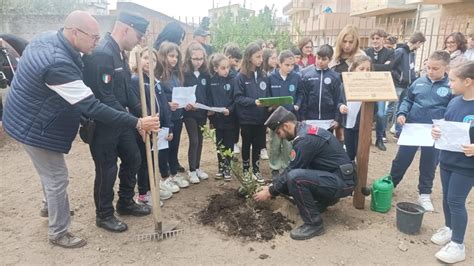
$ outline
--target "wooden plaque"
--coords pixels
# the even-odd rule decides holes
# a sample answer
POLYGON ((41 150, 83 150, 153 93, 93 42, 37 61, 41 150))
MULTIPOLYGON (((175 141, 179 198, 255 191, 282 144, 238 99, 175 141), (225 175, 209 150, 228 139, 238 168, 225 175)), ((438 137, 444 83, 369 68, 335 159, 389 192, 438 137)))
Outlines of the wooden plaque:
POLYGON ((391 74, 390 72, 343 72, 342 76, 344 84, 344 88, 347 101, 361 101, 365 102, 388 101, 394 101, 398 100, 395 89, 391 74))

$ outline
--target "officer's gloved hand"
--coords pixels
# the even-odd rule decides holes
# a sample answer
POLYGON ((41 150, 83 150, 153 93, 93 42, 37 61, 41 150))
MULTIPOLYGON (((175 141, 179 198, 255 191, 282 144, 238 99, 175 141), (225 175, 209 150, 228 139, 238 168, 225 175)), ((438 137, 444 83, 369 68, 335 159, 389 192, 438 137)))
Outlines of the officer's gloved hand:
POLYGON ((153 116, 155 117, 149 116, 141 118, 139 123, 141 123, 140 128, 141 129, 147 131, 158 132, 160 127, 160 125, 159 116, 153 116))

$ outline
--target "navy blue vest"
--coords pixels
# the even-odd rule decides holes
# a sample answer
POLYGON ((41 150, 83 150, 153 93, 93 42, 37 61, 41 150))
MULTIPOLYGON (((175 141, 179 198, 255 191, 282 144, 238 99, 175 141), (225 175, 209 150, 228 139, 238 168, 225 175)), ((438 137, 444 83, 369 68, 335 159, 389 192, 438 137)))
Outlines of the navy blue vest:
POLYGON ((50 67, 60 68, 71 74, 72 79, 82 80, 82 63, 80 55, 63 36, 62 31, 43 33, 33 40, 26 48, 19 62, 16 74, 14 78, 4 107, 3 126, 8 134, 21 143, 61 153, 68 153, 79 128, 80 113, 79 109, 70 104, 54 91, 46 86, 44 79, 44 75, 50 67))

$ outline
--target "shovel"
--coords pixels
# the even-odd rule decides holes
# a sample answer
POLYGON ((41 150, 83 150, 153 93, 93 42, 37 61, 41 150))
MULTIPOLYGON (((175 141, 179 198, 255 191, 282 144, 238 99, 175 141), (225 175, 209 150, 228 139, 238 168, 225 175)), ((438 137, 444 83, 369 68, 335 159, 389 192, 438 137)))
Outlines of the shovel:
MULTIPOLYGON (((150 240, 160 240, 177 236, 185 232, 182 229, 175 230, 179 222, 174 222, 171 224, 163 225, 161 214, 161 209, 159 196, 160 186, 158 171, 158 151, 157 144, 157 132, 152 132, 152 139, 154 146, 154 156, 152 156, 150 144, 150 135, 145 133, 145 139, 146 155, 150 188, 152 203, 152 212, 154 224, 154 232, 149 234, 136 235, 137 240, 141 241, 150 240)), ((155 103, 156 99, 155 94, 155 85, 154 68, 155 68, 153 48, 150 42, 148 47, 149 57, 150 98, 150 102, 151 116, 156 116, 156 107, 155 103)), ((139 82, 140 96, 142 112, 143 117, 148 116, 144 84, 142 65, 140 54, 137 50, 136 55, 139 82)))

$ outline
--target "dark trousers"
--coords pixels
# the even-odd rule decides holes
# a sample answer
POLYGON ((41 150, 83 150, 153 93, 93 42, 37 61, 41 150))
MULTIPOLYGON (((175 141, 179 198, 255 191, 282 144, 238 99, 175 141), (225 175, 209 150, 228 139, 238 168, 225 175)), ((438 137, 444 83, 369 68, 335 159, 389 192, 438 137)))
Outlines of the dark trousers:
POLYGON ((347 188, 347 186, 338 174, 319 170, 301 169, 293 169, 288 174, 288 180, 287 182, 289 194, 294 198, 300 214, 305 224, 309 224, 314 225, 320 222, 320 214, 317 202, 324 204, 325 203, 333 201, 338 198, 343 194, 343 190, 347 188))
MULTIPOLYGON (((146 155, 146 148, 145 143, 142 138, 137 131, 137 144, 140 151, 141 160, 141 164, 137 174, 137 183, 139 195, 143 195, 147 193, 150 189, 149 181, 148 168, 147 160, 146 155)), ((152 161, 153 161, 154 155, 153 150, 151 150, 152 161)), ((159 158, 161 157, 160 155, 159 158)))
POLYGON ((452 236, 451 240, 462 245, 464 239, 468 218, 466 207, 466 200, 474 184, 474 173, 470 176, 460 174, 440 168, 440 172, 443 192, 443 208, 446 226, 452 229, 452 236))
POLYGON ((139 169, 141 163, 140 152, 137 143, 134 129, 115 128, 113 129, 98 125, 95 132, 93 143, 89 146, 95 165, 94 199, 96 208, 96 216, 100 218, 105 218, 113 215, 114 211, 113 203, 114 191, 113 189, 117 174, 117 158, 120 158, 121 162, 118 175, 120 180, 119 189, 119 200, 117 205, 133 200, 135 184, 136 184, 136 175, 139 169))
POLYGON ((239 142, 240 130, 240 125, 238 121, 235 122, 234 133, 234 143, 238 143, 239 142))
POLYGON ((252 149, 252 162, 253 172, 255 173, 260 171, 259 167, 260 151, 262 149, 265 147, 265 143, 266 127, 263 125, 247 125, 241 124, 242 148, 243 171, 248 171, 250 168, 250 149, 252 149))
MULTIPOLYGON (((178 120, 174 120, 172 121, 173 125, 173 129, 172 131, 173 135, 173 139, 169 142, 168 157, 168 161, 167 163, 169 168, 169 172, 172 176, 176 175, 178 170, 179 164, 178 156, 180 141, 181 134, 183 125, 183 121, 180 119, 178 120)), ((159 155, 160 157, 161 153, 161 151, 159 155)))
POLYGON ((202 151, 203 139, 203 134, 201 128, 207 121, 204 119, 199 119, 192 117, 186 117, 183 119, 189 138, 188 155, 189 171, 194 171, 200 168, 200 163, 202 151))
POLYGON ((344 143, 346 147, 346 152, 351 161, 354 161, 356 157, 357 153, 358 145, 359 134, 359 130, 354 128, 350 129, 344 128, 344 143))
MULTIPOLYGON (((228 150, 233 151, 234 141, 235 140, 234 135, 234 129, 216 129, 216 143, 218 147, 223 146, 225 150, 228 150)), ((230 159, 232 158, 226 158, 219 153, 217 153, 218 163, 218 170, 221 172, 225 170, 229 170, 230 164, 230 159)))
MULTIPOLYGON (((421 153, 419 167, 419 180, 418 189, 420 194, 431 194, 433 185, 433 181, 435 176, 435 171, 437 166, 439 162, 439 151, 433 147, 421 147, 421 153)), ((391 172, 390 173, 395 187, 400 183, 408 168, 412 162, 415 155, 419 147, 413 146, 399 146, 399 149, 395 158, 392 162, 391 172)))

